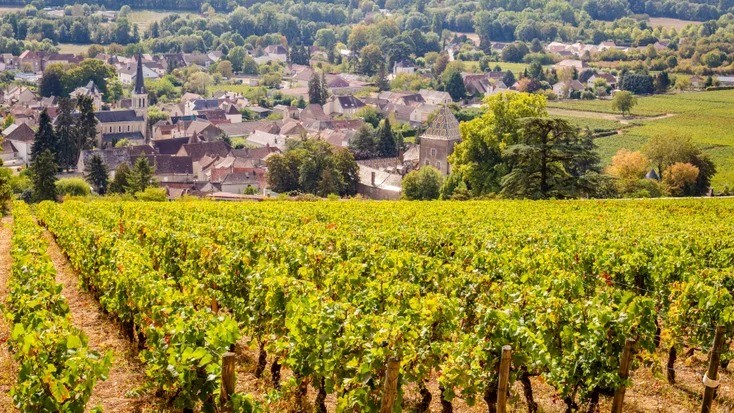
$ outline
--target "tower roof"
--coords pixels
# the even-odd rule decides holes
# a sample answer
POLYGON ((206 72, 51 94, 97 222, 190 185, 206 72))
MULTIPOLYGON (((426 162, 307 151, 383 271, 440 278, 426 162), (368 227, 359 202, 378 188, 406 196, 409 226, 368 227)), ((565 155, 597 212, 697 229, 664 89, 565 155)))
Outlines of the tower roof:
POLYGON ((460 140, 459 123, 451 111, 447 106, 442 106, 437 112, 432 122, 422 136, 430 139, 451 140, 460 140))
POLYGON ((138 51, 137 60, 137 65, 135 85, 133 93, 138 95, 147 93, 145 89, 144 80, 143 70, 142 53, 138 51))

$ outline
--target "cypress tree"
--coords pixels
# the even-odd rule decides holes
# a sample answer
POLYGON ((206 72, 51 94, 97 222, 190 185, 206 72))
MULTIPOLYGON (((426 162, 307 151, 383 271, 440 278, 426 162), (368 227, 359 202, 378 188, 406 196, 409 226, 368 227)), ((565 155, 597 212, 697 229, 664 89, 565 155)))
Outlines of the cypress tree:
POLYGON ((82 150, 87 150, 93 148, 96 142, 97 132, 97 120, 94 113, 93 101, 91 97, 85 96, 80 96, 76 103, 80 113, 75 126, 76 132, 75 154, 76 154, 77 159, 82 150))
POLYGON ((104 195, 107 191, 109 180, 109 176, 108 169, 99 155, 93 155, 89 161, 85 168, 85 178, 94 188, 99 195, 104 195))
POLYGON ((76 149, 76 137, 75 122, 72 113, 75 104, 68 98, 62 98, 59 100, 58 115, 55 124, 55 131, 58 147, 58 153, 57 155, 59 166, 67 171, 73 167, 78 159, 78 152, 76 149))
POLYGON ((34 142, 31 149, 31 161, 42 153, 47 150, 51 153, 55 163, 58 150, 58 142, 53 127, 51 119, 46 109, 41 112, 39 119, 39 128, 35 135, 34 142))
POLYGON ((118 168, 115 173, 114 177, 112 181, 109 185, 108 189, 110 193, 123 194, 127 191, 131 177, 131 170, 127 164, 123 163, 118 168))
POLYGON ((57 196, 56 185, 56 174, 58 167, 55 162, 53 153, 50 150, 46 149, 34 157, 30 168, 34 192, 33 197, 36 202, 47 200, 55 201, 57 196))
POLYGON ((383 120, 378 132, 377 140, 378 148, 379 153, 381 157, 393 157, 397 156, 398 152, 398 148, 396 142, 395 137, 392 131, 390 122, 387 118, 383 120))
POLYGON ((130 178, 128 184, 127 192, 134 194, 135 193, 144 191, 147 187, 153 186, 153 176, 154 170, 148 162, 146 157, 140 156, 135 163, 130 174, 130 178))

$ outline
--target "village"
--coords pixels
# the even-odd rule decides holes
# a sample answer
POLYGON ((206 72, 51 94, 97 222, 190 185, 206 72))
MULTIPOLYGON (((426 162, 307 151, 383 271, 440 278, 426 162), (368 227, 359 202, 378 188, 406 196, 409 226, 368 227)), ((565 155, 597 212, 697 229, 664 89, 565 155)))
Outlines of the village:
MULTIPOLYGON (((400 199, 402 177, 424 165, 432 165, 446 177, 450 172, 448 157, 461 139, 457 119, 449 108, 479 108, 484 97, 509 90, 524 91, 528 87, 511 72, 494 69, 483 72, 461 72, 465 98, 454 100, 449 92, 423 88, 416 91, 378 90, 372 78, 350 73, 326 73, 318 70, 320 49, 312 46, 310 66, 289 63, 289 49, 281 44, 264 47, 253 58, 257 64, 283 65, 281 83, 267 90, 297 99, 300 104, 264 106, 224 87, 209 94, 183 93, 179 101, 157 104, 165 119, 149 120, 150 98, 145 83, 160 79, 175 68, 197 67, 205 70, 221 61, 223 52, 150 54, 138 53, 130 57, 101 53, 93 58, 115 68, 118 82, 131 93, 112 103, 103 102, 103 92, 92 80, 68 94, 73 99, 84 96, 92 99, 97 123, 95 148, 81 151, 75 170, 62 176, 82 176, 90 158, 96 155, 102 158, 112 178, 120 164, 132 165, 141 156, 155 169, 154 178, 172 200, 185 195, 204 196, 219 199, 237 199, 242 197, 275 195, 268 187, 266 160, 271 156, 285 151, 289 140, 320 139, 336 147, 347 148, 364 124, 366 110, 402 126, 412 135, 399 149, 397 156, 358 158, 359 174, 358 195, 374 199, 400 199), (323 104, 309 102, 309 82, 319 77, 328 95, 323 104)), ((53 120, 58 108, 58 96, 42 97, 31 86, 15 85, 3 90, 0 103, 13 122, 2 131, 3 141, 1 157, 5 166, 19 170, 30 165, 31 150, 40 113, 45 110, 53 120)), ((590 70, 582 57, 612 49, 629 52, 609 41, 591 45, 551 42, 545 46, 546 52, 565 58, 550 68, 559 79, 549 90, 558 98, 580 98, 582 91, 603 99, 618 89, 618 78, 611 72, 590 70)), ((74 66, 85 60, 81 55, 26 51, 17 56, 6 54, 0 56, 0 70, 8 72, 29 85, 40 82, 47 67, 56 64, 74 66)), ((430 76, 430 72, 406 60, 396 61, 387 77, 391 79, 401 76, 430 76)), ((234 85, 259 86, 262 75, 233 74, 227 81, 234 85)), ((445 46, 449 61, 466 50, 468 42, 445 46)), ((499 54, 512 44, 495 42, 491 47, 499 54)), ((692 88, 704 87, 705 78, 692 76, 692 88)), ((652 48, 666 48, 666 44, 657 42, 652 48)), ((350 50, 341 50, 343 57, 349 59, 350 50)), ((719 83, 733 80, 720 77, 719 83)))

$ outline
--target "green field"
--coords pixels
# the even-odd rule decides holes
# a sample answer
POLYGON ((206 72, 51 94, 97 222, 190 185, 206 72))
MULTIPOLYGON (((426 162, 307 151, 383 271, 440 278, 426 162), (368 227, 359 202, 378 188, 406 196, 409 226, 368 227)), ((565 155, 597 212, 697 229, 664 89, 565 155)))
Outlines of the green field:
MULTIPOLYGON (((638 104, 631 113, 636 116, 652 117, 670 115, 656 119, 638 119, 621 135, 597 139, 602 157, 607 162, 619 148, 638 149, 644 145, 648 138, 655 136, 688 136, 703 149, 705 153, 709 154, 717 166, 718 172, 711 183, 716 188, 734 185, 734 110, 734 91, 716 91, 712 92, 694 92, 639 98, 638 104)), ((610 100, 598 100, 596 101, 571 101, 549 102, 549 107, 554 108, 613 114, 610 100)))
POLYGON ((176 14, 180 14, 180 12, 170 11, 161 11, 141 10, 131 12, 129 16, 129 20, 131 24, 137 24, 141 32, 145 32, 150 25, 154 22, 159 21, 166 17, 170 15, 176 14))

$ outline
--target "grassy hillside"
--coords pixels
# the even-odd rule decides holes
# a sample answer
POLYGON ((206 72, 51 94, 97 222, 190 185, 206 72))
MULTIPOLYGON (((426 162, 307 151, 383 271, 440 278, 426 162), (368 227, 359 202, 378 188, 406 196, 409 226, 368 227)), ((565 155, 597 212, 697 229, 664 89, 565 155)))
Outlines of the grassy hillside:
MULTIPOLYGON (((607 162, 619 148, 640 149, 651 136, 688 136, 706 152, 714 161, 719 171, 713 181, 714 188, 720 188, 725 185, 734 186, 734 112, 731 108, 734 104, 734 91, 716 91, 712 92, 696 92, 638 98, 639 103, 633 110, 633 115, 640 117, 627 127, 620 135, 597 139, 603 159, 607 162), (661 117, 656 120, 651 117, 661 117)), ((601 114, 613 114, 610 100, 576 101, 550 102, 549 107, 587 112, 597 112, 601 114)), ((580 117, 589 113, 579 113, 580 117)))

